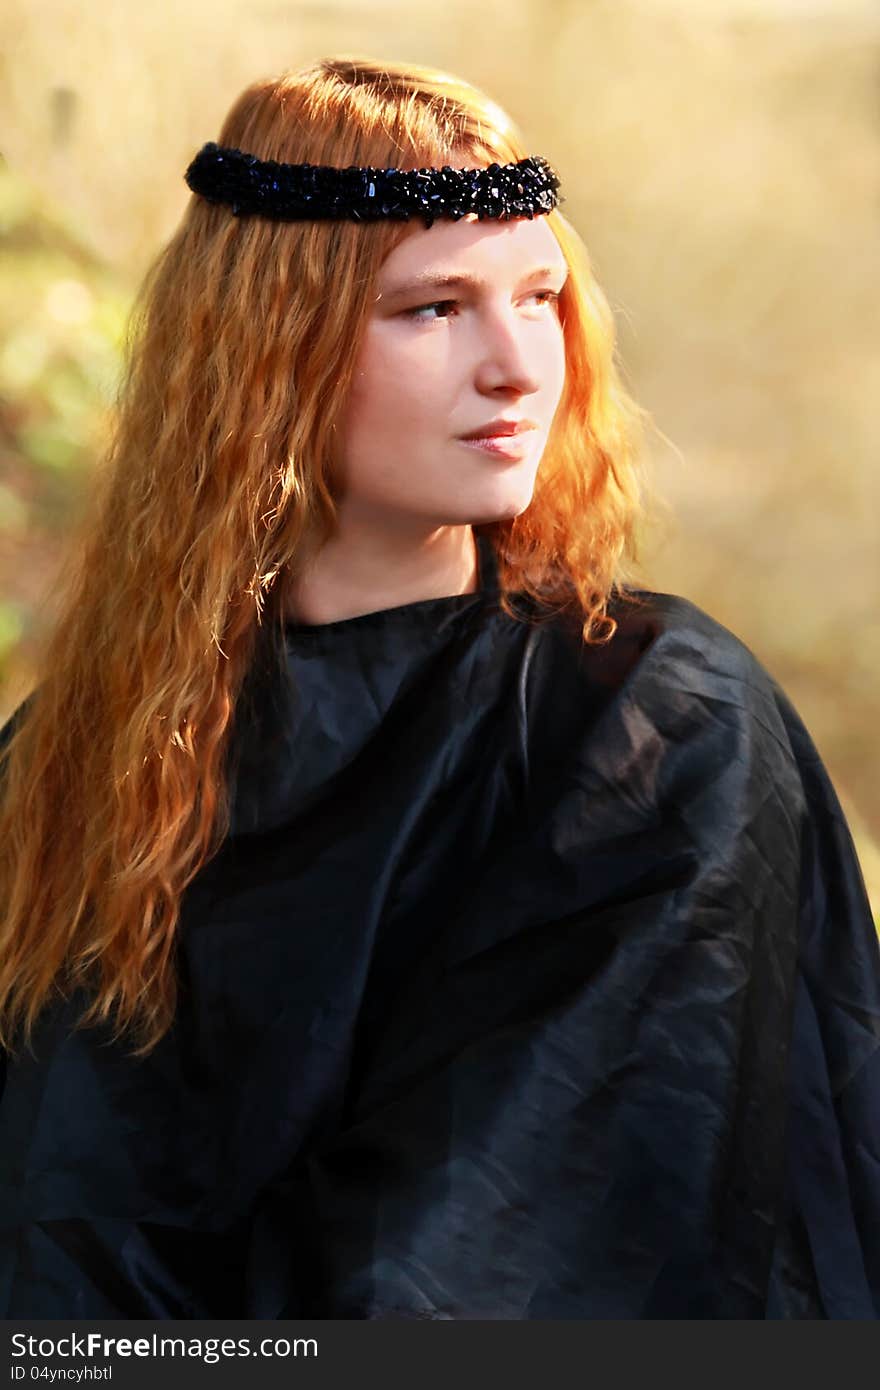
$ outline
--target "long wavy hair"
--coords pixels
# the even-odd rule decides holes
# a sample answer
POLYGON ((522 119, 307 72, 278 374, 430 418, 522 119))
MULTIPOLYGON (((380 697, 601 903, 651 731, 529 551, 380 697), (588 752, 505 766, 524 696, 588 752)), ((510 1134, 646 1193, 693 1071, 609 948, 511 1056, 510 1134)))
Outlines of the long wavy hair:
MULTIPOLYGON (((235 216, 193 195, 177 229, 146 273, 133 305, 110 442, 94 476, 96 492, 63 570, 58 610, 37 656, 37 687, 16 712, 0 762, 0 1046, 32 1045, 34 1024, 50 999, 83 988, 88 1004, 75 1026, 106 1023, 141 1056, 152 1050, 173 1022, 178 996, 175 946, 182 893, 227 836, 231 822, 228 756, 236 707, 262 631, 283 626, 282 595, 309 550, 334 533, 333 446, 378 268, 408 230, 406 222, 280 222, 235 216)), ((516 619, 511 593, 531 594, 544 608, 573 595, 586 643, 608 642, 617 624, 606 608, 613 592, 627 603, 646 505, 639 445, 645 413, 628 396, 616 367, 614 322, 582 241, 557 207, 547 218, 571 270, 559 303, 566 352, 566 381, 530 504, 520 516, 479 528, 496 550, 502 607, 516 619)), ((413 167, 515 161, 531 153, 506 113, 474 87, 433 69, 336 56, 246 87, 228 113, 217 140, 269 159, 317 164, 413 167)))

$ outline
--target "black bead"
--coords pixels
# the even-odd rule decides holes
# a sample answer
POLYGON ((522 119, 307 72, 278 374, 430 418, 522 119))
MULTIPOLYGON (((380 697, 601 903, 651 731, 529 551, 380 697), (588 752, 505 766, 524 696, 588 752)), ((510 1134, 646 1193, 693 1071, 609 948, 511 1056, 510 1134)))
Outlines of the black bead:
POLYGON ((358 221, 373 220, 381 216, 408 220, 413 215, 422 216, 429 227, 438 216, 457 220, 470 211, 482 218, 525 216, 531 220, 536 213, 547 212, 557 205, 559 180, 547 161, 539 156, 502 166, 495 161, 486 168, 456 170, 449 166, 411 170, 323 166, 262 161, 255 156, 208 142, 194 159, 185 174, 187 185, 209 201, 227 203, 236 216, 252 213, 281 220, 346 218, 358 221))

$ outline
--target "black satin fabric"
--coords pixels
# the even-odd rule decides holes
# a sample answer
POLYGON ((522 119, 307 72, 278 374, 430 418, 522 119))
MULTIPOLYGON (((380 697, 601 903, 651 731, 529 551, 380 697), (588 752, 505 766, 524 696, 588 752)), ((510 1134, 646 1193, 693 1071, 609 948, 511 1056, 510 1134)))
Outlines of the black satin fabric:
POLYGON ((522 624, 499 611, 493 553, 482 537, 479 592, 417 602, 313 628, 289 625, 280 667, 257 662, 236 722, 233 831, 185 895, 180 928, 181 1007, 174 1028, 150 1058, 134 1059, 96 1030, 71 1030, 81 998, 44 1015, 32 1056, 10 1061, 0 1112, 0 1313, 8 1318, 425 1318, 429 1319, 876 1318, 880 1309, 880 952, 854 847, 826 770, 789 699, 740 640, 683 597, 644 592, 608 648, 585 648, 570 617, 522 624))

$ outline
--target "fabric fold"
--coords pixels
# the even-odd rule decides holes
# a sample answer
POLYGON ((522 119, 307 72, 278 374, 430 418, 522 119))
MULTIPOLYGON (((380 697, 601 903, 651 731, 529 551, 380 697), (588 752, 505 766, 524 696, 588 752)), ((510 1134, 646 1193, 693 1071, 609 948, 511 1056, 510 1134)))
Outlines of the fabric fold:
POLYGON ((174 1027, 150 1057, 134 1060, 95 1030, 73 1032, 79 998, 43 1017, 32 1057, 9 1062, 0 1112, 0 1309, 5 1317, 632 1318, 876 1318, 880 1312, 880 950, 854 845, 825 767, 790 700, 743 643, 686 598, 642 591, 640 608, 612 608, 621 625, 609 645, 586 648, 572 614, 520 623, 500 611, 492 547, 481 537, 480 589, 312 628, 290 624, 278 663, 257 667, 236 728, 233 830, 184 897, 181 920, 181 1007, 174 1027))

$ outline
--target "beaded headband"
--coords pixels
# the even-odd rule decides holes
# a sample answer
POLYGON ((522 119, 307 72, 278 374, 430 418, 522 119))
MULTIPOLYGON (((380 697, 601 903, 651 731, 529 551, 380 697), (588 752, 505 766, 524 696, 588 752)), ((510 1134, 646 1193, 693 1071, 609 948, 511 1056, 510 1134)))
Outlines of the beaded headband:
POLYGON ((207 142, 189 165, 184 178, 190 189, 210 202, 228 204, 234 216, 257 215, 275 220, 348 219, 367 222, 385 218, 408 220, 414 216, 423 217, 428 228, 438 216, 458 219, 472 212, 483 218, 532 217, 550 212, 562 199, 557 193, 560 180, 543 156, 528 157, 516 163, 468 169, 439 168, 405 169, 350 166, 346 168, 263 160, 239 150, 207 142))

